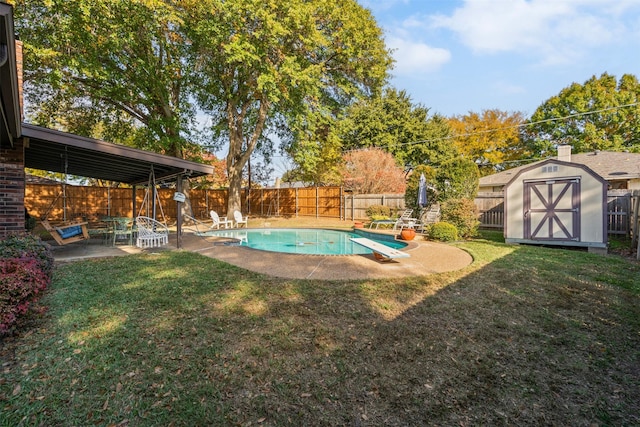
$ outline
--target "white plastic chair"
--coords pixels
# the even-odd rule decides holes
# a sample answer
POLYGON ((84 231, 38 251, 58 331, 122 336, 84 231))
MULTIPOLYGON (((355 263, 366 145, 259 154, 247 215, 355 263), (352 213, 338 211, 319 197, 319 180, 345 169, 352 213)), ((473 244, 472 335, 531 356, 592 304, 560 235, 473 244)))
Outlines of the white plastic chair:
POLYGON ((221 226, 225 228, 229 228, 233 226, 233 221, 227 219, 227 217, 220 217, 214 210, 210 210, 210 215, 212 220, 212 224, 210 228, 215 229, 220 229, 221 226))
POLYGON ((248 225, 248 216, 243 217, 240 211, 236 210, 234 212, 235 228, 239 228, 242 223, 246 228, 248 225))
POLYGON ((159 247, 168 244, 168 237, 169 231, 167 226, 151 218, 143 216, 138 216, 136 219, 136 223, 138 235, 136 242, 136 246, 140 248, 148 248, 159 247))

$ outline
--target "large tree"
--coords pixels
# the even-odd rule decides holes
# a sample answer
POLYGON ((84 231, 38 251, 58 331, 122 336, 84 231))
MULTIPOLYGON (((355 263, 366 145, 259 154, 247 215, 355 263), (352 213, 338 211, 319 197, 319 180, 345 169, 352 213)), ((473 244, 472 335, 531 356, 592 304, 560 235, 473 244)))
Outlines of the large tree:
POLYGON ((519 112, 510 113, 493 109, 491 110, 484 110, 480 113, 470 112, 465 115, 459 115, 448 119, 453 135, 453 140, 461 155, 473 161, 478 164, 481 175, 487 175, 505 168, 505 162, 517 161, 527 156, 527 151, 520 137, 522 124, 526 121, 523 114, 519 112))
POLYGON ((200 110, 209 116, 215 139, 207 145, 228 143, 226 166, 230 184, 228 214, 241 207, 241 191, 243 170, 253 152, 262 142, 265 153, 270 151, 266 134, 290 135, 303 129, 309 117, 330 116, 358 98, 375 93, 384 84, 391 61, 380 30, 370 12, 353 0, 278 1, 250 0, 186 0, 179 2, 164 0, 18 0, 18 27, 27 49, 27 78, 30 84, 31 102, 41 112, 40 119, 78 133, 94 135, 98 129, 104 134, 132 138, 139 146, 179 157, 195 152, 191 147, 198 125, 196 113, 200 110))
POLYGON ((526 127, 526 137, 531 150, 538 155, 548 155, 554 151, 557 144, 570 144, 575 152, 584 152, 596 150, 620 151, 625 150, 640 152, 640 84, 636 75, 624 74, 618 82, 615 76, 605 73, 598 77, 594 76, 582 84, 574 83, 546 101, 539 107, 530 119, 530 125, 526 127))
POLYGON ((241 207, 242 171, 254 150, 262 144, 268 147, 270 142, 265 138, 266 131, 279 132, 281 137, 304 132, 307 124, 317 122, 319 117, 330 117, 354 100, 378 91, 385 81, 391 61, 380 30, 370 12, 353 0, 299 0, 277 1, 251 0, 236 1, 222 0, 186 0, 181 3, 188 14, 188 34, 193 46, 192 62, 199 76, 197 97, 203 110, 212 118, 214 133, 220 141, 228 142, 227 168, 230 184, 228 213, 241 207))
POLYGON ((445 118, 438 115, 429 115, 429 109, 419 104, 414 104, 406 91, 387 88, 381 96, 362 100, 349 108, 342 119, 337 122, 335 131, 341 141, 344 150, 372 147, 381 148, 393 154, 400 164, 410 164, 414 166, 426 163, 435 165, 456 156, 456 149, 449 138, 450 128, 445 118))
POLYGON ((56 127, 82 135, 103 137, 178 157, 183 157, 185 148, 190 145, 189 137, 196 111, 190 99, 189 82, 193 77, 185 55, 188 44, 181 32, 183 22, 170 2, 159 0, 135 1, 87 0, 18 0, 16 6, 17 30, 25 45, 25 80, 32 118, 40 124, 56 127))

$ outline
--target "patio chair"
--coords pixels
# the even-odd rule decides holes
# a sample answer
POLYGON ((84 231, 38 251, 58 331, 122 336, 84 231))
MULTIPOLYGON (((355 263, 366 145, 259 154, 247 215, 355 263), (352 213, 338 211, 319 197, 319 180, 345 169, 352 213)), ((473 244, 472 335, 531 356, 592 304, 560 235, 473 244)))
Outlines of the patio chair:
POLYGON ((416 220, 415 218, 411 218, 411 215, 413 211, 413 209, 406 209, 398 218, 395 223, 393 229, 395 230, 399 228, 402 229, 403 226, 407 226, 405 225, 412 220, 416 220))
POLYGON ((168 237, 169 231, 167 226, 151 218, 143 216, 138 216, 136 219, 136 223, 138 235, 136 241, 136 246, 140 248, 150 248, 159 247, 168 244, 168 237))
POLYGON ((112 246, 116 246, 118 239, 123 240, 123 239, 128 240, 129 247, 132 245, 134 230, 133 218, 119 217, 113 219, 113 230, 112 228, 113 237, 112 246))
POLYGON ((210 213, 211 218, 213 222, 210 228, 214 229, 219 229, 222 225, 225 229, 233 226, 233 221, 227 219, 227 217, 220 217, 215 210, 211 210, 210 213))
POLYGON ((53 226, 48 220, 42 220, 41 223, 45 229, 53 238, 58 244, 62 246, 67 244, 89 239, 90 238, 87 226, 88 222, 82 222, 64 225, 53 226))
POLYGON ((234 212, 235 228, 239 228, 243 223, 246 228, 248 225, 248 216, 243 217, 240 211, 236 210, 234 212))

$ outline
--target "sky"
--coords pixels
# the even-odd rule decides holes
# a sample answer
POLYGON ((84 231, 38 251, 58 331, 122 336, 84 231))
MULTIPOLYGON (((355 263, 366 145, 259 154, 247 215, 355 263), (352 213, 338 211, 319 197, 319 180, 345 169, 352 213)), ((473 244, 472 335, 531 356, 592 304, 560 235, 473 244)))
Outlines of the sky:
POLYGON ((406 90, 413 102, 428 108, 432 114, 437 113, 448 117, 491 109, 512 112, 523 112, 526 118, 548 99, 575 82, 581 84, 593 76, 609 73, 619 79, 624 74, 634 74, 640 78, 640 0, 359 0, 360 4, 369 9, 384 32, 385 41, 396 62, 390 84, 396 88, 406 90))

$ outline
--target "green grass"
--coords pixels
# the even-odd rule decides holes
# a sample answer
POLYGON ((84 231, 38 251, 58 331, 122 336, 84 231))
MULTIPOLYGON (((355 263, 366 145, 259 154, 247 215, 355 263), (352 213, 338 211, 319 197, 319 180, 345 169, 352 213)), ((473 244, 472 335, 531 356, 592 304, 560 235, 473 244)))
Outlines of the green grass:
POLYGON ((252 273, 197 254, 181 251, 76 262, 59 266, 45 301, 50 310, 43 318, 33 319, 23 333, 2 341, 0 387, 0 425, 124 425, 147 426, 170 425, 479 425, 640 425, 640 263, 614 256, 603 257, 579 251, 504 245, 493 233, 473 241, 456 244, 473 255, 475 262, 463 271, 406 279, 335 282, 279 279, 252 273))

